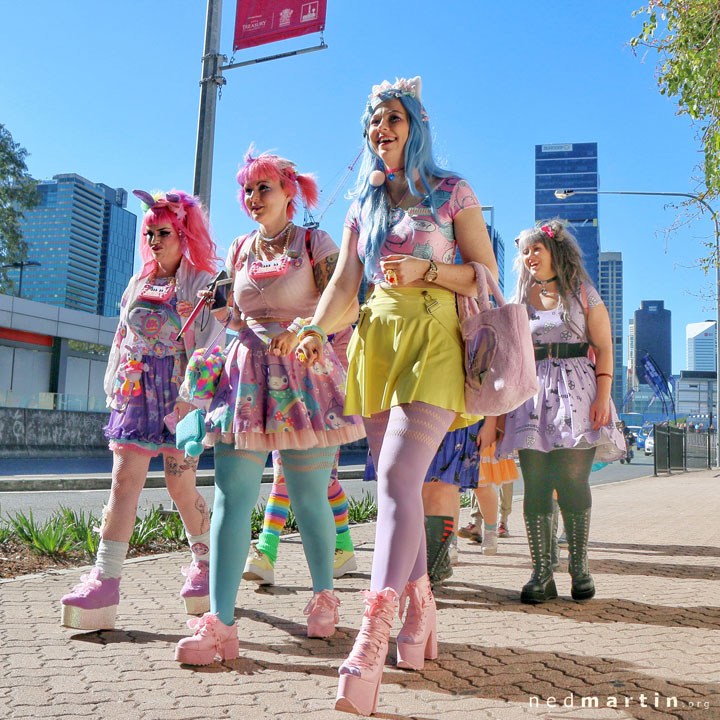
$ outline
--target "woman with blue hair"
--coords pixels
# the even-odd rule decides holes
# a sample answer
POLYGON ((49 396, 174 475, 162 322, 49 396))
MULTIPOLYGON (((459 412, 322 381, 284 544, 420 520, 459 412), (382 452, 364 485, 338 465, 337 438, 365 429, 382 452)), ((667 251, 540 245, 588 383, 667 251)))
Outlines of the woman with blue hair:
POLYGON ((296 351, 300 360, 311 365, 323 358, 322 339, 357 293, 364 275, 373 286, 348 349, 349 365, 344 413, 362 414, 377 474, 378 516, 370 591, 366 591, 362 625, 351 653, 341 667, 336 709, 363 714, 374 712, 395 611, 400 603, 410 603, 397 642, 398 667, 417 669, 437 655, 436 608, 427 572, 426 541, 421 490, 428 468, 447 431, 472 424, 480 419, 465 412, 463 352, 454 294, 476 295, 475 272, 470 265, 453 263, 458 248, 464 262, 483 262, 496 274, 497 268, 480 205, 466 181, 437 165, 433 158, 429 122, 420 100, 420 77, 374 86, 362 119, 366 146, 353 204, 347 216, 338 266, 319 303, 308 335, 308 327, 296 351))

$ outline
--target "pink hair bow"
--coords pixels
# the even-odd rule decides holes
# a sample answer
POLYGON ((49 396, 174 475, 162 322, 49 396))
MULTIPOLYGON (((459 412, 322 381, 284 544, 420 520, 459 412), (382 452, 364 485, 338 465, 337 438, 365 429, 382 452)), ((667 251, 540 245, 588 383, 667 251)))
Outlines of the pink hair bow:
POLYGON ((547 225, 543 225, 540 229, 550 238, 554 238, 556 233, 555 232, 551 227, 547 225))

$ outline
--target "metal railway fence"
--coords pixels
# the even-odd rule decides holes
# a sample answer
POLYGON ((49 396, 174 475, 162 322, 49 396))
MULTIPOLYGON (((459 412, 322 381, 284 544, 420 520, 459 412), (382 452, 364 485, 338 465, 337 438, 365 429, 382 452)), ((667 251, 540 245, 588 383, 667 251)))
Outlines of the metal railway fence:
POLYGON ((715 431, 689 431, 685 428, 678 428, 666 425, 655 424, 653 429, 655 442, 654 453, 654 471, 655 475, 662 473, 682 472, 691 469, 701 469, 715 467, 717 463, 716 452, 715 431))

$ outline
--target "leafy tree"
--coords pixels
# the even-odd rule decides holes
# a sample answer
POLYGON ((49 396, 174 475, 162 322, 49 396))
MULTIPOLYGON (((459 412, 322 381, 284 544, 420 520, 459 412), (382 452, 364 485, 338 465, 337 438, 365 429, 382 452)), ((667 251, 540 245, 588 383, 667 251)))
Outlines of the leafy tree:
POLYGON ((643 46, 656 49, 659 55, 657 82, 661 94, 677 98, 679 114, 687 114, 697 123, 704 152, 703 168, 705 189, 700 195, 707 201, 720 196, 720 2, 716 0, 649 0, 647 4, 632 15, 647 15, 640 34, 631 40, 632 47, 643 46))
MULTIPOLYGON (((23 240, 20 225, 24 210, 34 207, 38 204, 37 182, 29 175, 25 160, 28 154, 25 148, 14 141, 11 134, 4 125, 0 124, 0 265, 25 260, 27 255, 27 246, 23 240)), ((13 283, 8 277, 8 269, 0 269, 0 291, 5 292, 12 289, 13 283)))

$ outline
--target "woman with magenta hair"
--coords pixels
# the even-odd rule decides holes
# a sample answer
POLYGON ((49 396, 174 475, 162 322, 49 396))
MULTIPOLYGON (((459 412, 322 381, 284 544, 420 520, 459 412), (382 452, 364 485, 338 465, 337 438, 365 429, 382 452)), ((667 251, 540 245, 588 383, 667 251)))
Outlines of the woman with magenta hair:
POLYGON ((331 331, 360 286, 363 274, 375 288, 363 309, 348 349, 349 363, 345 412, 362 414, 377 475, 378 515, 370 590, 366 592, 362 625, 350 655, 341 665, 336 709, 363 714, 374 713, 395 612, 401 599, 409 603, 397 642, 398 666, 417 670, 437 655, 436 610, 427 570, 422 488, 426 473, 447 431, 472 424, 480 418, 468 414, 465 409, 463 351, 454 295, 475 296, 477 286, 472 261, 486 264, 496 274, 497 268, 480 205, 467 182, 451 172, 440 169, 433 158, 429 122, 420 100, 420 77, 374 86, 361 121, 367 144, 356 188, 357 198, 347 215, 338 268, 321 300, 312 321, 315 332, 303 336, 296 352, 309 366, 324 359, 323 335, 331 331), (453 264, 457 248, 464 263, 453 264))
POLYGON ((114 629, 122 568, 135 522, 139 495, 144 486, 151 457, 163 454, 167 489, 181 515, 192 551, 192 564, 183 570, 187 580, 181 591, 188 614, 202 614, 208 607, 209 511, 195 484, 197 459, 187 458, 175 447, 174 420, 189 408, 178 396, 186 366, 195 347, 206 345, 222 330, 213 317, 198 317, 178 342, 177 337, 186 317, 191 315, 198 293, 213 279, 217 257, 206 214, 197 199, 181 191, 152 195, 143 191, 134 191, 144 205, 140 244, 143 268, 132 278, 122 297, 118 327, 111 349, 104 385, 111 414, 105 433, 114 456, 110 500, 103 513, 95 568, 62 600, 62 625, 87 630, 114 629))
MULTIPOLYGON (((206 443, 215 447, 215 496, 211 530, 213 549, 210 564, 210 612, 187 623, 196 633, 177 644, 175 660, 192 665, 210 664, 218 654, 223 660, 239 655, 238 630, 234 615, 236 597, 251 540, 251 512, 258 499, 263 470, 268 454, 277 449, 284 469, 286 488, 296 516, 312 579, 313 595, 305 609, 308 637, 329 637, 335 632, 340 601, 332 590, 336 527, 327 494, 330 475, 339 445, 364 437, 362 418, 344 416, 344 370, 330 343, 324 344, 324 362, 305 367, 293 354, 300 337, 321 331, 305 324, 305 318, 311 315, 337 264, 338 249, 326 232, 296 227, 292 222, 300 199, 308 208, 317 204, 317 186, 311 175, 299 173, 292 162, 268 153, 253 156, 251 147, 237 176, 240 201, 258 229, 235 240, 230 247, 225 268, 234 279, 232 301, 226 310, 230 329, 238 330, 238 339, 229 346, 222 376, 206 417, 206 443)), ((344 329, 357 317, 357 299, 350 297, 328 331, 344 329)))

